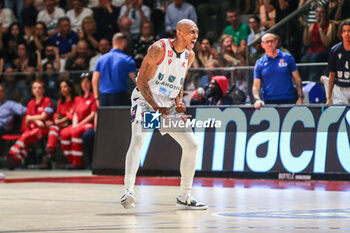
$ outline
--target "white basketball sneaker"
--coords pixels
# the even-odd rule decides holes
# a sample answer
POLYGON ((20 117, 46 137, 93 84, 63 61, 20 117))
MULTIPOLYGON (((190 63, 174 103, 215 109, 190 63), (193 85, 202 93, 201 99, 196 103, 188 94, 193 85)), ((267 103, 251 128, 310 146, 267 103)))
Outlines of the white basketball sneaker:
POLYGON ((126 191, 122 197, 121 198, 121 205, 126 209, 130 209, 135 207, 135 200, 136 202, 135 194, 132 192, 128 190, 126 190, 126 191))
POLYGON ((198 202, 197 200, 193 198, 190 194, 186 194, 188 195, 180 195, 177 197, 176 206, 179 209, 199 210, 204 210, 208 209, 208 205, 203 203, 198 202))

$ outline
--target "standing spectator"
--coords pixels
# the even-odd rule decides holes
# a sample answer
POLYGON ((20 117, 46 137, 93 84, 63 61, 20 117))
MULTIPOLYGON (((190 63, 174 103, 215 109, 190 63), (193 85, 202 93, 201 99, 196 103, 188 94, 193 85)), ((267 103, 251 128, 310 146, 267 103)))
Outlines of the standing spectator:
MULTIPOLYGON (((306 53, 301 59, 302 64, 303 63, 326 62, 329 54, 329 49, 334 39, 335 29, 334 24, 330 23, 327 17, 325 8, 321 6, 316 8, 316 22, 311 24, 309 28, 308 24, 303 20, 302 16, 299 18, 301 23, 304 27, 303 40, 304 45, 309 47, 306 53)), ((313 68, 305 67, 301 70, 301 74, 304 80, 317 81, 319 80, 323 70, 318 67, 313 68)))
POLYGON ((119 19, 124 16, 126 16, 130 18, 132 22, 131 28, 130 29, 134 40, 137 39, 140 34, 140 30, 142 22, 150 21, 151 13, 151 11, 149 7, 145 5, 143 5, 143 0, 130 0, 126 2, 126 4, 121 8, 120 12, 119 19))
POLYGON ((6 94, 5 87, 0 82, 0 142, 1 140, 1 135, 5 134, 5 133, 9 132, 10 127, 10 123, 13 119, 14 114, 15 115, 24 115, 26 111, 26 108, 22 105, 12 100, 7 100, 6 98, 6 94))
POLYGON ((69 18, 65 17, 61 18, 60 18, 58 22, 58 26, 59 32, 55 34, 51 37, 51 41, 56 44, 56 45, 59 49, 59 53, 61 58, 70 58, 74 56, 75 54, 76 49, 75 47, 78 42, 79 42, 79 37, 77 33, 71 30, 70 22, 69 18))
POLYGON ((95 56, 95 52, 98 48, 98 41, 96 31, 96 23, 93 17, 92 16, 88 16, 84 18, 82 22, 82 28, 81 32, 79 29, 78 33, 80 40, 82 40, 86 41, 88 45, 89 55, 91 58, 94 54, 95 56))
POLYGON ((261 22, 263 26, 263 29, 266 30, 270 28, 275 25, 276 11, 272 5, 271 5, 269 0, 260 0, 261 3, 260 4, 259 13, 261 22))
POLYGON ((339 35, 342 39, 342 42, 339 43, 332 47, 329 57, 328 61, 329 73, 328 92, 327 99, 327 104, 350 104, 350 56, 350 20, 346 20, 341 23, 339 30, 339 35))
POLYGON ((147 53, 148 47, 156 41, 156 40, 153 33, 153 26, 151 22, 147 21, 142 23, 141 30, 141 34, 138 39, 134 41, 133 46, 133 57, 136 63, 136 67, 140 67, 143 59, 144 57, 147 53))
POLYGON ((3 38, 3 46, 6 46, 5 53, 5 62, 5 66, 13 62, 16 56, 17 52, 17 47, 19 43, 25 43, 23 30, 22 29, 19 24, 20 23, 15 22, 10 25, 8 32, 4 34, 3 38))
POLYGON ((53 111, 53 105, 50 98, 44 96, 45 91, 43 82, 39 80, 35 80, 32 84, 32 91, 34 98, 28 103, 27 108, 27 112, 25 118, 26 127, 24 132, 16 142, 10 149, 8 156, 9 167, 14 168, 18 166, 22 163, 22 160, 26 158, 28 152, 29 146, 37 142, 48 135, 48 129, 45 124, 47 120, 51 120, 52 115, 53 111))
POLYGON ((127 42, 125 35, 121 33, 117 33, 113 38, 113 49, 109 52, 100 57, 97 63, 95 70, 93 74, 93 90, 96 101, 97 99, 98 106, 107 106, 130 105, 130 97, 127 93, 128 89, 127 84, 127 80, 129 76, 134 82, 135 77, 136 67, 134 60, 129 56, 122 52, 125 47, 127 42))
POLYGON ((82 22, 84 18, 88 16, 92 16, 93 13, 91 9, 84 7, 84 0, 72 0, 72 7, 74 8, 68 11, 67 10, 66 16, 70 19, 72 30, 76 31, 74 32, 79 32, 79 30, 82 30, 82 22))
POLYGON ((47 27, 49 34, 52 35, 58 32, 58 28, 57 25, 59 24, 58 22, 61 17, 65 17, 65 13, 63 9, 55 6, 55 0, 44 0, 45 8, 39 12, 37 19, 37 21, 41 21, 45 23, 47 27))
POLYGON ((90 59, 89 70, 90 71, 94 71, 95 69, 95 67, 100 56, 110 51, 111 50, 111 46, 109 41, 106 39, 101 39, 99 42, 98 51, 99 51, 95 56, 90 59))
POLYGON ((235 9, 230 10, 226 11, 226 19, 229 24, 225 29, 224 32, 225 35, 231 35, 233 38, 236 45, 237 43, 238 48, 238 52, 243 55, 245 55, 247 43, 247 39, 250 32, 249 26, 240 22, 240 15, 239 10, 235 9))
POLYGON ((193 63, 193 67, 196 68, 200 67, 204 67, 207 61, 210 60, 214 59, 218 60, 219 58, 219 54, 217 50, 213 47, 213 43, 210 38, 205 37, 200 40, 200 45, 193 63))
POLYGON ((12 10, 8 8, 4 8, 4 4, 3 1, 0 1, 0 29, 2 33, 3 33, 7 32, 7 30, 11 24, 15 22, 16 21, 16 17, 15 17, 13 12, 12 10))
POLYGON ((73 115, 72 124, 65 128, 61 130, 60 134, 61 142, 61 146, 62 150, 68 161, 67 169, 79 169, 83 168, 83 152, 82 137, 83 133, 94 127, 93 121, 97 110, 96 102, 91 91, 91 75, 88 73, 82 73, 81 78, 80 85, 82 90, 82 94, 75 99, 75 103, 73 107, 74 114, 73 115))
POLYGON ((21 11, 20 17, 23 25, 25 29, 28 28, 32 31, 34 31, 34 28, 36 21, 38 13, 38 12, 34 6, 34 4, 33 0, 24 0, 23 7, 23 8, 21 11))
POLYGON ((68 80, 62 80, 59 85, 61 98, 59 99, 56 111, 53 117, 53 121, 49 122, 48 121, 49 131, 47 145, 47 155, 44 160, 43 167, 46 168, 51 168, 51 160, 57 148, 58 144, 59 134, 62 129, 67 127, 71 124, 73 108, 75 101, 75 94, 74 90, 73 83, 68 80))
POLYGON ((93 15, 96 22, 97 28, 97 39, 106 38, 110 41, 115 33, 119 31, 118 24, 117 25, 120 9, 120 8, 111 5, 111 0, 98 0, 100 1, 100 3, 99 7, 94 8, 93 11, 93 15))
MULTIPOLYGON (((260 29, 260 20, 258 16, 251 16, 248 20, 249 25, 251 32, 248 36, 248 38, 247 43, 250 44, 253 40, 254 36, 258 34, 264 34, 265 32, 260 29)), ((251 46, 250 48, 250 52, 254 53, 256 52, 255 48, 251 46)))
POLYGON ((254 78, 252 92, 255 99, 254 108, 259 109, 265 104, 303 104, 303 97, 302 82, 294 59, 291 55, 283 53, 277 49, 277 40, 274 34, 268 33, 262 37, 262 46, 266 52, 265 56, 257 60, 254 70, 254 78), (293 84, 293 79, 297 89, 297 97, 293 84), (261 99, 260 90, 261 89, 262 98, 261 99))
POLYGON ((190 19, 197 24, 197 15, 195 9, 192 5, 188 3, 183 0, 173 0, 173 3, 168 6, 167 11, 165 15, 165 23, 166 31, 169 35, 166 36, 174 37, 176 34, 176 26, 179 21, 183 19, 190 19))
POLYGON ((79 41, 77 45, 76 54, 75 56, 68 59, 67 60, 65 65, 65 69, 68 71, 88 70, 90 57, 88 57, 88 50, 87 43, 84 41, 79 41))

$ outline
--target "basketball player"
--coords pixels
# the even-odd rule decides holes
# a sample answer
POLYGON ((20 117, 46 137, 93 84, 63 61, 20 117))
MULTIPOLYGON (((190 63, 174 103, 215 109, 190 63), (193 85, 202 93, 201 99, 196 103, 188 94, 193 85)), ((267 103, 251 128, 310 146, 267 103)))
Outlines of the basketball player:
MULTIPOLYGON (((132 132, 132 136, 129 148, 126 156, 125 175, 124 179, 125 193, 121 198, 121 203, 124 208, 133 208, 135 205, 134 184, 140 160, 140 153, 146 134, 142 129, 142 113, 146 111, 156 111, 164 117, 178 113, 184 113, 187 109, 182 101, 183 95, 183 85, 185 76, 195 57, 193 50, 198 36, 198 29, 196 24, 192 20, 184 19, 177 24, 176 33, 177 35, 175 39, 161 39, 150 46, 141 66, 137 79, 137 86, 134 90, 131 97, 132 105, 131 110, 132 132)), ((160 132, 167 133, 177 141, 182 148, 182 155, 180 167, 181 179, 180 190, 180 194, 177 198, 176 207, 183 209, 208 209, 207 205, 199 202, 192 197, 191 193, 196 161, 196 156, 198 145, 195 139, 192 129, 188 128, 180 132, 160 132)))

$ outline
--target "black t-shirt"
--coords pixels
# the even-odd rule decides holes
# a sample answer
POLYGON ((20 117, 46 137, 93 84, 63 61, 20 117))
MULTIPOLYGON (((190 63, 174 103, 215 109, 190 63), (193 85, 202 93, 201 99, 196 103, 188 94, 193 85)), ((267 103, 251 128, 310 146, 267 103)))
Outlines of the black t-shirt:
POLYGON ((349 67, 350 59, 350 50, 346 51, 344 47, 342 42, 341 42, 332 47, 332 48, 329 55, 328 63, 328 67, 330 72, 335 72, 335 84, 339 86, 346 87, 350 87, 350 71, 349 67))

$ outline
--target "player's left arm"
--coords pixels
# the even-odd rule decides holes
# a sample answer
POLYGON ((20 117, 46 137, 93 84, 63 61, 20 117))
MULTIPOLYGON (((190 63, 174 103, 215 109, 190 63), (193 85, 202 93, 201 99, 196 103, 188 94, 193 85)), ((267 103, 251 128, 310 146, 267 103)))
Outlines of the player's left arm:
POLYGON ((303 96, 304 98, 303 94, 302 85, 302 80, 298 71, 299 70, 296 70, 292 72, 292 74, 293 80, 296 86, 298 97, 296 104, 303 104, 303 96))
MULTIPOLYGON (((182 100, 183 100, 183 95, 185 80, 184 81, 182 85, 181 89, 178 95, 175 99, 176 108, 175 106, 175 108, 176 112, 181 113, 185 112, 186 110, 185 104, 184 104, 182 100)), ((195 54, 194 51, 191 50, 189 55, 189 59, 187 68, 185 78, 186 80, 188 73, 188 71, 192 64, 195 58, 195 54)))

